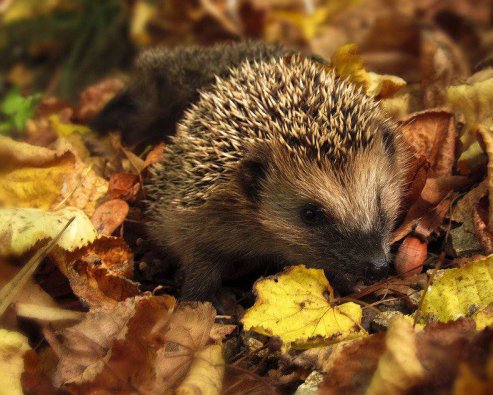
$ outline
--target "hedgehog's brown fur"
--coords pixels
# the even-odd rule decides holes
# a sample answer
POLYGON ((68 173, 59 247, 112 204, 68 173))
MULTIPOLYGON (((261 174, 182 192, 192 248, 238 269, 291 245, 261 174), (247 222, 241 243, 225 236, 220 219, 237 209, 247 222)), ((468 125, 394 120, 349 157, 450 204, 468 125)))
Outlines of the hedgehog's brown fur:
POLYGON ((227 271, 234 271, 233 263, 249 267, 270 262, 300 264, 323 268, 337 278, 364 276, 371 264, 380 265, 387 260, 389 235, 397 214, 403 181, 404 155, 402 144, 394 124, 384 117, 374 100, 366 96, 362 90, 336 76, 318 63, 300 56, 257 62, 246 62, 232 71, 228 79, 218 79, 210 89, 201 93, 200 100, 187 111, 171 143, 166 146, 162 162, 156 166, 148 191, 152 200, 149 207, 149 233, 158 244, 178 255, 185 273, 184 298, 210 298, 227 271), (312 202, 322 209, 326 220, 318 226, 305 226, 300 219, 299 209, 312 202))

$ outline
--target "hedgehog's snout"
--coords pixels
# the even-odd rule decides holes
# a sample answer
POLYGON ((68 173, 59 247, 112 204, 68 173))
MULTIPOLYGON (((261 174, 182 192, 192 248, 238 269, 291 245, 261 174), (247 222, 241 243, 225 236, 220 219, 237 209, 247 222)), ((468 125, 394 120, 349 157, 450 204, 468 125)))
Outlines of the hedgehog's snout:
POLYGON ((367 276, 368 280, 372 281, 376 281, 384 278, 388 276, 389 271, 390 267, 390 261, 387 255, 383 252, 369 259, 367 270, 367 276))

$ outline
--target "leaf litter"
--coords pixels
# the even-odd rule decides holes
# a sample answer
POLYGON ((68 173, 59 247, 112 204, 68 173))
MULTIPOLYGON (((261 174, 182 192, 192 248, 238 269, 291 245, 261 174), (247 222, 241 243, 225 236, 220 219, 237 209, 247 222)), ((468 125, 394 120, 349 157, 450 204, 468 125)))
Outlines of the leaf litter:
MULTIPOLYGON (((20 86, 4 94, 0 103, 0 263, 3 306, 0 356, 9 370, 0 379, 3 393, 105 392, 118 393, 294 393, 301 383, 322 394, 355 393, 487 393, 493 384, 491 254, 493 250, 493 117, 491 53, 491 3, 426 1, 406 2, 374 0, 343 2, 247 1, 237 2, 155 2, 118 0, 107 4, 127 11, 119 23, 127 23, 131 32, 119 48, 141 48, 155 44, 174 46, 178 43, 211 44, 220 40, 253 37, 286 44, 331 60, 330 66, 381 102, 383 110, 399 124, 410 153, 406 195, 401 204, 403 214, 393 235, 395 274, 382 282, 353 290, 352 296, 335 296, 323 272, 298 266, 258 280, 251 295, 250 283, 221 288, 221 315, 210 304, 177 302, 170 258, 153 253, 141 229, 145 204, 144 184, 150 164, 158 162, 164 143, 138 151, 122 145, 117 133, 105 139, 91 131, 87 121, 124 87, 124 78, 108 77, 108 68, 99 74, 100 81, 81 91, 81 76, 67 63, 60 64, 57 78, 43 66, 12 58, 8 40, 0 40, 8 82, 20 86), (51 95, 69 91, 78 92, 79 102, 74 104, 51 95), (70 227, 60 233, 72 216, 70 227)), ((0 28, 0 37, 8 37, 20 21, 37 21, 63 11, 69 18, 87 11, 75 2, 43 2, 36 11, 28 0, 7 3, 0 13, 7 29, 0 28)), ((53 43, 41 42, 35 33, 22 38, 20 45, 57 64, 56 55, 71 39, 53 30, 53 43)), ((94 53, 81 66, 98 64, 94 53)))

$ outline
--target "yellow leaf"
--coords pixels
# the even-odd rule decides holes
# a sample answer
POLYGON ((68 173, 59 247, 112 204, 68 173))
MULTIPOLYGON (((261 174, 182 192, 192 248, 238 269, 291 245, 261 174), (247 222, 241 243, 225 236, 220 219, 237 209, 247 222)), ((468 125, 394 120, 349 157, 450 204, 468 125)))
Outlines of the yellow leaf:
POLYGON ((464 116, 469 130, 471 131, 477 128, 478 123, 489 127, 493 126, 493 76, 489 75, 483 75, 487 79, 475 78, 475 74, 472 78, 474 82, 466 84, 448 87, 447 96, 448 100, 456 110, 461 112, 464 116))
POLYGON ((26 337, 16 332, 11 332, 4 329, 0 329, 0 364, 2 367, 0 370, 0 395, 22 395, 23 393, 21 382, 21 376, 24 370, 24 363, 23 356, 30 348, 26 337))
POLYGON ((51 207, 58 197, 68 175, 73 169, 75 162, 75 157, 70 151, 58 156, 56 152, 45 148, 33 146, 25 143, 21 143, 5 137, 0 136, 0 162, 2 166, 0 170, 0 206, 7 207, 29 207, 47 209, 51 207))
POLYGON ((362 58, 359 54, 357 44, 351 43, 339 47, 332 56, 331 62, 338 76, 345 78, 356 84, 360 84, 369 96, 381 98, 387 98, 391 97, 398 91, 406 85, 406 82, 400 77, 389 75, 382 75, 372 72, 367 72, 364 67, 362 58))
POLYGON ((15 141, 9 138, 0 136, 0 161, 2 165, 0 169, 0 206, 9 207, 51 209, 57 209, 67 206, 72 206, 82 209, 89 215, 93 214, 98 200, 108 192, 108 182, 98 175, 89 167, 75 156, 73 147, 65 138, 59 138, 56 143, 57 148, 53 150, 15 141))
POLYGON ((324 6, 315 10, 310 14, 303 13, 294 11, 279 11, 273 12, 273 16, 286 21, 295 26, 298 27, 301 32, 302 37, 307 40, 311 40, 316 36, 320 29, 320 27, 324 25, 328 15, 328 11, 324 6))
POLYGON ((62 122, 59 116, 53 113, 48 119, 51 125, 58 136, 62 137, 66 137, 74 133, 78 133, 82 135, 91 131, 88 127, 71 123, 66 123, 62 122))
POLYGON ((463 151, 458 160, 457 165, 459 170, 461 174, 467 175, 481 167, 488 162, 488 158, 478 141, 474 141, 465 151, 463 151))
POLYGON ((138 0, 135 4, 133 8, 131 21, 130 26, 130 36, 133 42, 141 46, 146 46, 150 44, 152 40, 147 27, 148 23, 154 18, 157 13, 157 5, 144 0, 138 0))
POLYGON ((20 255, 32 248, 37 242, 41 240, 55 237, 66 224, 70 218, 75 217, 75 219, 66 230, 56 244, 63 249, 68 251, 72 251, 87 244, 96 238, 97 233, 88 217, 81 210, 71 207, 67 207, 56 212, 49 212, 37 209, 21 208, 14 209, 10 208, 0 209, 0 241, 0 255, 20 255))
POLYGON ((269 336, 278 336, 282 339, 285 349, 292 347, 303 348, 335 343, 347 339, 367 334, 361 327, 362 311, 360 306, 352 302, 333 307, 328 302, 326 296, 329 288, 329 284, 321 269, 307 269, 303 265, 288 267, 284 272, 276 276, 257 281, 254 287, 257 297, 255 304, 244 315, 242 322, 246 330, 251 330, 269 336))
POLYGON ((221 393, 225 365, 222 353, 222 346, 218 344, 212 344, 195 353, 193 359, 190 369, 187 375, 176 391, 176 395, 210 394, 211 395, 221 393))
POLYGON ((474 316, 493 302, 493 255, 469 263, 462 267, 444 270, 440 273, 440 277, 431 285, 423 301, 421 313, 423 318, 426 322, 435 321, 448 322, 464 316, 474 316))

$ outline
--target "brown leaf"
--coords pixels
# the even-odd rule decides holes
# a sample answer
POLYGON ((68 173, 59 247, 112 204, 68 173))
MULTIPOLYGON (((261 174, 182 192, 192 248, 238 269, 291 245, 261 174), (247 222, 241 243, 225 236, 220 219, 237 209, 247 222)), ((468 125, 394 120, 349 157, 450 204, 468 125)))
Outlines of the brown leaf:
POLYGON ((102 307, 111 308, 121 301, 139 294, 139 285, 128 278, 133 276, 133 255, 122 239, 106 237, 101 237, 87 246, 69 253, 62 251, 56 251, 52 254, 60 270, 67 278, 74 293, 88 305, 93 308, 102 307))
POLYGON ((75 393, 92 393, 97 391, 117 393, 163 393, 170 389, 176 388, 187 374, 191 367, 195 367, 188 379, 196 391, 204 392, 208 385, 220 386, 220 378, 225 364, 220 359, 220 346, 214 346, 214 355, 209 355, 210 347, 210 332, 216 313, 210 304, 195 303, 178 306, 174 312, 175 299, 169 296, 154 296, 147 293, 141 296, 127 299, 110 309, 93 309, 87 315, 86 320, 71 328, 59 332, 62 342, 58 342, 53 336, 49 336, 51 345, 60 352, 60 361, 55 378, 55 384, 75 393), (213 385, 207 377, 201 376, 206 372, 213 373, 216 377, 213 385), (204 364, 205 355, 214 356, 211 363, 204 364))
POLYGON ((180 381, 189 369, 194 359, 194 354, 203 348, 209 340, 210 334, 214 321, 215 311, 211 304, 205 303, 192 302, 179 304, 170 320, 166 334, 166 346, 157 351, 155 368, 157 377, 154 388, 154 392, 165 389, 170 388, 170 383, 175 383, 180 381))
POLYGON ((440 31, 436 30, 425 31, 422 35, 420 61, 421 85, 423 96, 423 103, 425 108, 431 108, 445 105, 447 101, 447 94, 446 90, 452 83, 469 75, 469 68, 464 54, 459 46, 450 39, 447 35, 440 31))
POLYGON ((162 155, 165 145, 164 143, 160 143, 149 152, 145 160, 144 165, 146 167, 150 166, 151 164, 158 163, 162 161, 162 155))
POLYGON ((119 173, 112 175, 109 181, 109 190, 108 192, 110 199, 120 199, 124 200, 129 201, 135 200, 140 190, 140 180, 138 175, 127 173, 119 173))
MULTIPOLYGON (((54 377, 54 384, 58 387, 64 384, 81 384, 89 382, 96 384, 102 384, 92 381, 103 375, 108 379, 106 385, 110 386, 116 382, 125 388, 133 382, 119 383, 119 376, 124 377, 128 372, 129 365, 126 370, 116 369, 116 376, 108 372, 110 367, 109 360, 122 358, 121 351, 118 356, 113 351, 116 342, 120 347, 127 337, 132 339, 139 329, 149 332, 157 319, 167 316, 174 303, 174 299, 170 297, 151 297, 147 295, 128 299, 115 305, 110 309, 94 309, 87 313, 86 319, 73 327, 62 330, 57 335, 62 338, 60 345, 55 338, 48 339, 54 349, 60 351, 60 361, 54 377), (136 322, 142 316, 136 313, 140 310, 144 310, 149 316, 136 322)), ((139 350, 127 350, 128 354, 126 360, 126 364, 137 363, 133 367, 145 369, 146 361, 146 353, 142 351, 148 347, 144 347, 139 350)), ((125 365, 125 360, 119 362, 125 365)))
POLYGON ((410 393, 452 393, 456 381, 461 378, 460 367, 465 364, 481 378, 484 373, 493 348, 493 331, 487 329, 481 332, 476 332, 474 321, 467 318, 445 324, 429 324, 425 330, 409 334, 415 339, 408 343, 410 352, 414 353, 413 359, 423 367, 422 374, 402 376, 401 371, 409 371, 408 361, 401 365, 398 360, 407 361, 403 352, 404 343, 397 340, 393 346, 388 332, 375 335, 362 339, 354 340, 345 345, 337 345, 325 363, 326 369, 325 379, 319 388, 319 394, 332 394, 387 393, 397 394, 410 393), (381 386, 370 388, 370 383, 381 364, 388 367, 390 374, 380 375, 380 382, 386 382, 386 386, 391 385, 394 389, 390 392, 381 386), (393 352, 396 358, 395 363, 388 363, 393 360, 384 361, 389 352, 393 352), (335 351, 340 347, 342 348, 340 352, 335 351))
POLYGON ((26 126, 28 136, 27 137, 27 143, 39 146, 47 146, 56 140, 58 136, 49 118, 53 115, 57 115, 61 121, 70 122, 73 120, 74 109, 70 104, 54 97, 43 97, 37 111, 36 117, 33 119, 29 119, 26 126))
POLYGON ((483 197, 477 205, 472 208, 472 221, 476 237, 479 242, 486 253, 490 253, 493 252, 493 233, 489 230, 488 223, 489 222, 488 215, 488 209, 487 211, 488 201, 487 203, 483 197))
POLYGON ((101 111, 107 102, 123 89, 124 83, 118 79, 106 79, 85 89, 80 95, 79 105, 76 109, 76 118, 79 122, 86 123, 100 111, 101 111))
POLYGON ((91 221, 99 234, 109 236, 123 223, 129 212, 129 206, 124 200, 118 199, 113 199, 102 204, 97 208, 92 216, 91 221))
POLYGON ((487 224, 489 232, 493 234, 493 134, 491 128, 489 131, 485 126, 480 126, 478 129, 480 135, 485 146, 485 149, 488 156, 487 173, 487 180, 489 195, 489 208, 487 224))
POLYGON ((430 162, 433 176, 451 175, 455 159, 455 154, 456 132, 454 124, 453 114, 443 110, 430 110, 412 114, 401 124, 401 129, 404 137, 409 144, 415 149, 418 156, 423 156, 430 162))
POLYGON ((324 381, 319 387, 319 394, 354 394, 365 393, 372 376, 378 365, 378 359, 385 349, 385 333, 380 333, 368 337, 338 344, 333 347, 332 352, 328 358, 321 361, 323 371, 326 372, 324 381))

